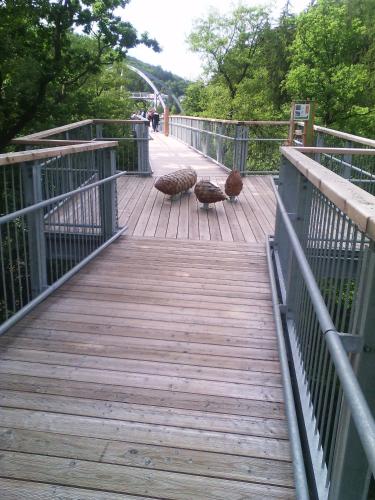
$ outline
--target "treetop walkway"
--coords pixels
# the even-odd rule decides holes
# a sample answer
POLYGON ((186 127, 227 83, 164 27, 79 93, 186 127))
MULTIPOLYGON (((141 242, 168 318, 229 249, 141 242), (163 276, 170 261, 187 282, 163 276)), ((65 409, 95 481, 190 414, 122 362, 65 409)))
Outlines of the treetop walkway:
POLYGON ((325 129, 316 130, 319 146, 313 148, 281 147, 287 123, 218 121, 176 116, 169 124, 172 137, 150 132, 143 121, 89 120, 15 140, 32 150, 0 156, 5 196, 0 219, 2 335, 0 342, 1 373, 0 488, 1 498, 130 498, 207 499, 306 498, 366 499, 375 463, 373 325, 375 306, 375 270, 374 153, 372 141, 325 129), (204 211, 191 191, 172 199, 153 188, 155 177, 180 168, 193 167, 200 178, 208 178, 223 186, 229 169, 235 166, 244 174, 244 186, 237 202, 223 201, 204 211), (280 166, 276 189, 273 185, 271 174, 280 166))

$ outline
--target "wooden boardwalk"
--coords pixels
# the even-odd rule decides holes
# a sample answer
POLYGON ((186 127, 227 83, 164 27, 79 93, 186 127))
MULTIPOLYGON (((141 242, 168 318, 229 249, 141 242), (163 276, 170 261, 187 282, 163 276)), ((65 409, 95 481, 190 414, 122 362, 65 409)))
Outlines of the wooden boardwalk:
POLYGON ((253 176, 244 179, 244 188, 236 203, 222 202, 211 205, 209 210, 202 210, 193 192, 187 193, 173 200, 153 188, 155 177, 181 168, 192 167, 198 172, 198 178, 209 178, 223 188, 227 175, 224 170, 174 139, 166 138, 160 134, 153 134, 154 139, 150 144, 151 155, 154 174, 152 178, 127 177, 121 178, 118 184, 119 218, 120 225, 128 225, 128 234, 136 236, 201 240, 264 242, 266 234, 273 234, 275 217, 275 201, 269 176, 253 176))
MULTIPOLYGON (((145 197, 130 188, 140 180, 130 178, 120 202, 129 225, 129 235, 120 238, 4 336, 0 341, 0 415, 0 498, 8 500, 31 499, 179 499, 184 500, 294 498, 294 486, 280 372, 263 238, 250 235, 235 217, 242 234, 226 231, 190 232, 190 210, 187 231, 182 229, 184 218, 180 201, 178 222, 171 217, 172 205, 164 234, 159 230, 165 198, 157 209, 150 179, 140 179, 148 193, 145 197)), ((162 139, 153 141, 152 148, 172 147, 175 141, 162 139)), ((235 205, 241 208, 248 223, 251 219, 244 201, 235 205)), ((196 155, 194 161, 202 160, 202 171, 209 172, 207 161, 196 155)), ((260 178, 258 186, 264 185, 269 197, 267 182, 260 178)), ((217 167, 211 164, 214 176, 218 177, 217 167)))

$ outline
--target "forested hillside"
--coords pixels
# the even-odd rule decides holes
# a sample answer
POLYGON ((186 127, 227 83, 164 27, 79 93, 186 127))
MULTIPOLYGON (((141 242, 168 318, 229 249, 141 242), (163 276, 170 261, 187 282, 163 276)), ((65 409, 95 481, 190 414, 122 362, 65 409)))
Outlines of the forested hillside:
POLYGON ((184 104, 185 113, 210 117, 241 119, 266 119, 288 118, 291 100, 311 98, 317 101, 317 121, 322 124, 350 132, 375 136, 375 39, 375 0, 316 0, 301 14, 293 15, 290 10, 291 2, 287 1, 279 19, 275 23, 268 10, 239 6, 230 15, 220 16, 215 10, 197 22, 189 37, 190 48, 201 55, 205 65, 205 75, 203 79, 189 86, 184 104))
MULTIPOLYGON (((169 71, 163 70, 162 66, 155 66, 141 61, 135 58, 128 56, 126 61, 139 69, 152 79, 160 91, 167 94, 169 90, 178 97, 184 95, 187 87, 190 82, 181 77, 178 76, 169 71)), ((147 83, 141 78, 136 75, 129 74, 129 91, 142 91, 149 92, 150 89, 147 83)))

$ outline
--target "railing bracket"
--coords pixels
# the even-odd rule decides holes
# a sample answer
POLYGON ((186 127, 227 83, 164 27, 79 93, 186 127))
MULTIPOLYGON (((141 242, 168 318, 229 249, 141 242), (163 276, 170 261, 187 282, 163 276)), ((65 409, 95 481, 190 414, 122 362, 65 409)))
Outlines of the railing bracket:
POLYGON ((348 353, 359 353, 363 351, 364 347, 364 343, 362 337, 356 335, 338 332, 338 334, 345 350, 348 353))

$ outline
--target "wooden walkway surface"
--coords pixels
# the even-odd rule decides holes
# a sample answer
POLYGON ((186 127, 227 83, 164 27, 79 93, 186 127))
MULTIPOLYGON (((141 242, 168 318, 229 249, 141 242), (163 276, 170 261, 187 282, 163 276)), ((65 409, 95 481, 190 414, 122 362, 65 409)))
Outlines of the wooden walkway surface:
POLYGON ((235 203, 221 202, 211 205, 209 210, 202 210, 193 192, 185 193, 173 200, 153 188, 156 177, 181 168, 192 167, 198 172, 198 178, 210 179, 223 189, 228 174, 223 169, 174 139, 166 138, 160 134, 153 134, 154 140, 150 142, 151 163, 154 173, 154 178, 126 177, 120 179, 118 185, 119 221, 121 225, 128 225, 128 235, 163 238, 226 241, 264 242, 266 234, 273 234, 275 217, 275 200, 269 176, 253 176, 245 178, 243 190, 235 203))
POLYGON ((265 253, 264 242, 244 240, 207 241, 185 237, 178 230, 173 237, 167 230, 164 236, 148 235, 146 228, 151 226, 152 208, 147 222, 139 223, 148 203, 133 202, 133 209, 129 215, 130 235, 120 238, 4 336, 0 341, 0 498, 8 500, 31 499, 179 499, 184 500, 294 498, 293 476, 265 253))

